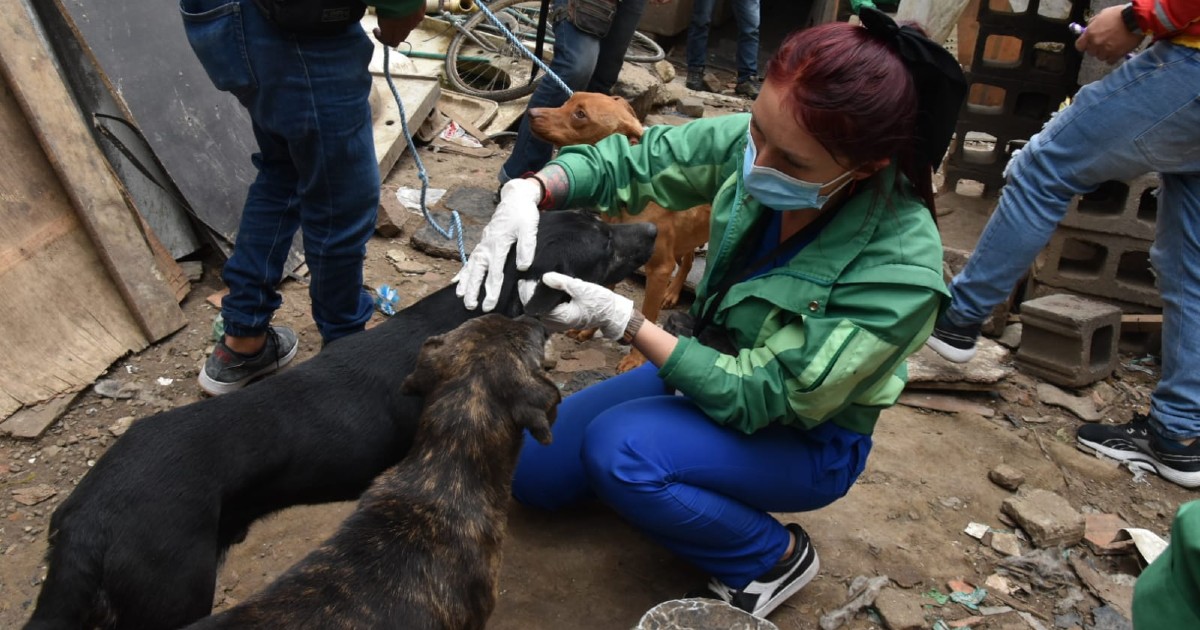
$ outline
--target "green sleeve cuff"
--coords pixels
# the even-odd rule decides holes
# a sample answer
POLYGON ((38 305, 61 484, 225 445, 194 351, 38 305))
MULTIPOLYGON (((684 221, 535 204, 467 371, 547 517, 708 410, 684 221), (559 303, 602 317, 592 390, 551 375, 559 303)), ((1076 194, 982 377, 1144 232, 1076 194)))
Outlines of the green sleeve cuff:
POLYGON ((561 208, 567 208, 592 205, 593 196, 591 191, 595 186, 595 179, 591 174, 590 164, 588 159, 583 155, 573 153, 561 155, 547 165, 557 165, 563 168, 568 178, 568 194, 566 199, 556 203, 561 208))

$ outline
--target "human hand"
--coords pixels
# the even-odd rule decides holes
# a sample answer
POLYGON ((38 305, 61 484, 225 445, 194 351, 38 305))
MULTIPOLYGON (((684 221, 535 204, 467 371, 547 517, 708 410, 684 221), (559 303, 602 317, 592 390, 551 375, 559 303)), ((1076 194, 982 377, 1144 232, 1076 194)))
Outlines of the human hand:
POLYGON ((378 17, 377 21, 378 25, 373 32, 376 39, 387 46, 394 47, 404 41, 408 36, 425 17, 425 11, 422 7, 413 13, 407 16, 399 18, 392 18, 378 17))
POLYGON ((623 336, 633 313, 633 302, 602 286, 556 272, 548 272, 542 276, 542 281, 547 287, 563 291, 570 297, 569 301, 561 304, 542 317, 543 321, 565 329, 599 327, 607 339, 620 340, 623 336))
POLYGON ((1116 63, 1133 50, 1142 42, 1144 35, 1132 33, 1127 29, 1121 14, 1124 5, 1108 7, 1096 14, 1088 23, 1086 28, 1076 41, 1075 46, 1077 50, 1090 54, 1107 63, 1116 63))
POLYGON ((535 251, 539 213, 537 205, 541 197, 541 185, 533 179, 519 178, 508 181, 501 189, 501 199, 475 248, 465 264, 452 281, 457 282, 456 295, 462 298, 467 309, 474 310, 478 304, 478 296, 481 284, 485 291, 482 311, 487 312, 495 308, 503 282, 503 268, 509 252, 515 242, 517 270, 527 270, 532 262, 535 251))

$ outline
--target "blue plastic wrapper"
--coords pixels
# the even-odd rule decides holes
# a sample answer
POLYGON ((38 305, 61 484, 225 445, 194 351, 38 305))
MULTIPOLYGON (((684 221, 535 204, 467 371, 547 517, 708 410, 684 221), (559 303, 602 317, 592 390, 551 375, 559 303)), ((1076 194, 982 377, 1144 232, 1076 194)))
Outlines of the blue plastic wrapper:
POLYGON ((398 293, 391 287, 386 284, 382 284, 376 289, 375 302, 376 308, 382 313, 387 316, 391 316, 395 314, 397 305, 399 301, 398 293))

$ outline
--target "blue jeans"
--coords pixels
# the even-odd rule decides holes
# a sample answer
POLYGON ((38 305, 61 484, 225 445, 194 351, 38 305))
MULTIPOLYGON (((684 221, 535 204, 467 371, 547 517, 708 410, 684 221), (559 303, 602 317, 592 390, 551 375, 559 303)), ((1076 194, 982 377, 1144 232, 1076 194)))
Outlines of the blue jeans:
POLYGON ((545 447, 527 436, 514 476, 513 493, 519 502, 545 509, 560 509, 589 498, 598 498, 659 543, 734 588, 741 588, 771 568, 785 552, 789 538, 786 529, 768 513, 817 510, 845 495, 863 469, 872 444, 871 438, 827 423, 809 432, 775 424, 750 435, 714 423, 685 396, 668 395, 654 365, 648 364, 589 387, 566 398, 559 406, 551 444, 545 447))
MULTIPOLYGON (((738 32, 737 39, 737 83, 757 78, 757 60, 759 49, 760 0, 731 0, 738 32)), ((687 38, 686 58, 689 71, 702 71, 707 64, 707 49, 711 20, 716 0, 695 0, 687 38)))
MULTIPOLYGON (((644 9, 646 0, 621 0, 608 32, 602 39, 579 30, 565 18, 563 11, 567 0, 554 0, 551 6, 552 15, 557 15, 553 27, 554 38, 553 57, 549 67, 574 91, 609 93, 617 82, 624 58, 644 9)), ((522 116, 512 153, 498 175, 500 183, 541 169, 553 156, 554 146, 532 136, 528 116, 522 116)), ((552 80, 544 78, 531 96, 528 107, 559 107, 568 99, 567 94, 552 80)))
POLYGON ((357 24, 338 35, 302 37, 282 32, 264 18, 251 0, 182 0, 180 7, 189 42, 216 88, 232 93, 248 111, 259 150, 251 158, 257 172, 244 205, 233 252, 222 273, 230 292, 221 303, 226 332, 234 337, 262 334, 282 300, 277 289, 296 230, 302 230, 305 259, 309 269, 313 318, 325 342, 362 330, 372 313, 373 302, 362 281, 366 244, 374 229, 380 186, 368 99, 372 83, 368 68, 374 46, 357 24))
POLYGON ((1178 439, 1200 436, 1200 336, 1192 334, 1200 328, 1200 75, 1200 50, 1161 42, 1124 63, 1100 81, 1081 88, 1070 107, 1059 113, 1011 160, 998 207, 985 228, 969 262, 951 284, 952 304, 944 316, 953 324, 966 326, 980 323, 1003 300, 1053 234, 1073 196, 1091 192, 1107 180, 1127 181, 1147 172, 1160 172, 1156 239, 1149 253, 1164 304, 1162 374, 1152 398, 1152 416, 1163 436, 1178 439))

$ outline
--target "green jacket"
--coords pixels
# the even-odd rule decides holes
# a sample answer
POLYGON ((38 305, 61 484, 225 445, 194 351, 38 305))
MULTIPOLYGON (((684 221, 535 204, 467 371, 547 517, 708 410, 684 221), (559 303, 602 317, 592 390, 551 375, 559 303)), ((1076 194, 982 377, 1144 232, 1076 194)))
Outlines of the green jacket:
POLYGON ((1200 500, 1193 500, 1179 506, 1171 528, 1169 545, 1142 573, 1136 581, 1132 601, 1132 618, 1134 630, 1175 630, 1200 628, 1200 500))
MULTIPOLYGON (((786 265, 731 287, 712 321, 730 334, 739 350, 737 356, 724 354, 684 336, 658 372, 665 382, 693 399, 714 421, 751 433, 773 422, 809 428, 827 421, 869 435, 881 410, 895 403, 907 380, 905 358, 923 343, 948 295, 942 278, 942 243, 929 211, 905 182, 905 194, 889 193, 876 200, 874 179, 890 192, 896 175, 891 166, 860 185, 821 233, 786 265)), ((697 120, 677 127, 649 127, 639 144, 631 147, 623 137, 611 137, 594 146, 565 147, 554 162, 564 168, 571 182, 567 206, 594 205, 611 214, 623 206, 636 215, 652 200, 667 208, 684 209, 711 201, 713 208, 706 270, 691 311, 697 316, 711 295, 713 278, 720 278, 738 247, 758 245, 742 243, 756 217, 770 211, 742 191, 742 165, 750 116, 742 114, 697 120)))
POLYGON ((376 12, 379 17, 390 18, 401 18, 406 17, 419 10, 425 6, 425 0, 366 0, 366 4, 376 7, 376 12))

